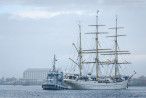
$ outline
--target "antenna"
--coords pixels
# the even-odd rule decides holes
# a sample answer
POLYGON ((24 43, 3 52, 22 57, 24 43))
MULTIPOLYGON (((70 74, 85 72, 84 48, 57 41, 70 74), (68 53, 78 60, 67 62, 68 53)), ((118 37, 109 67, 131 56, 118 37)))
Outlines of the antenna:
POLYGON ((54 53, 54 57, 53 68, 54 73, 55 71, 55 62, 58 60, 55 58, 55 54, 54 53))
POLYGON ((97 15, 98 17, 99 10, 97 10, 97 15))

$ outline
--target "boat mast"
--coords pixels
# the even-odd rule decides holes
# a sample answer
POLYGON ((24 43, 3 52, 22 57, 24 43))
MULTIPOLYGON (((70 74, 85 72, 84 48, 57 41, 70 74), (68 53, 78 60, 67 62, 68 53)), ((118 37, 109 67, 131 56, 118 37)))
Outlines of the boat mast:
POLYGON ((81 40, 81 25, 79 23, 79 29, 80 37, 80 41, 79 52, 79 56, 80 60, 79 64, 80 70, 80 76, 82 76, 82 71, 81 73, 82 69, 82 62, 81 61, 82 57, 82 53, 81 40))
POLYGON ((84 33, 87 34, 95 34, 95 36, 96 48, 91 50, 83 50, 83 53, 94 53, 96 54, 95 61, 93 62, 84 62, 82 63, 87 63, 87 64, 91 63, 95 63, 96 65, 96 80, 98 80, 100 67, 99 68, 99 64, 101 64, 101 62, 99 60, 99 53, 103 53, 98 50, 107 50, 105 49, 99 49, 98 44, 99 46, 98 35, 99 34, 105 34, 108 32, 99 32, 98 28, 100 27, 98 26, 106 26, 104 25, 99 25, 98 22, 98 15, 99 11, 97 9, 96 23, 95 25, 90 25, 88 26, 92 26, 96 27, 96 32, 84 33), (85 51, 86 52, 84 52, 84 51, 85 51))
POLYGON ((96 39, 95 37, 96 43, 96 59, 95 57, 96 65, 96 81, 98 78, 98 70, 99 66, 98 61, 99 61, 98 54, 98 12, 100 11, 97 10, 96 23, 96 33, 97 31, 96 35, 96 39))
POLYGON ((116 22, 115 35, 115 79, 117 77, 117 73, 119 73, 118 63, 118 59, 117 48, 118 47, 117 42, 117 28, 118 30, 117 23, 117 15, 116 17, 116 22))
POLYGON ((72 44, 75 48, 78 54, 79 60, 79 62, 75 62, 73 59, 69 58, 69 59, 77 65, 78 65, 79 69, 80 73, 79 71, 81 77, 82 75, 82 48, 81 44, 82 46, 81 41, 81 27, 80 23, 78 24, 79 28, 79 40, 80 38, 79 50, 74 43, 72 44))
POLYGON ((55 57, 55 56, 54 54, 54 59, 53 66, 53 70, 55 73, 55 61, 57 61, 55 57))
MULTIPOLYGON (((119 72, 119 64, 130 64, 130 63, 126 61, 127 62, 118 62, 118 54, 131 54, 127 52, 130 52, 128 51, 119 51, 118 48, 118 44, 117 40, 118 42, 118 37, 123 36, 127 36, 125 35, 118 35, 118 29, 124 28, 122 27, 118 27, 118 19, 116 14, 116 23, 115 27, 111 28, 108 29, 115 29, 115 35, 113 36, 106 36, 109 37, 115 37, 115 41, 114 44, 115 42, 114 56, 115 56, 114 59, 114 63, 113 63, 115 66, 115 77, 116 79, 117 75, 121 74, 119 72)), ((111 54, 103 54, 106 55, 113 55, 113 53, 109 53, 111 54)), ((112 63, 111 62, 111 64, 112 64, 112 63)))

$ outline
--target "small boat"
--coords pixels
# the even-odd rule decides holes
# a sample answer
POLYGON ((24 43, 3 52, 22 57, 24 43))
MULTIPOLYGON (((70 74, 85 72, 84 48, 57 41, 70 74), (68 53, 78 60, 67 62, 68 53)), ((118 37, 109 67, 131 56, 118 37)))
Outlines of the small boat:
POLYGON ((59 71, 55 69, 55 62, 57 61, 55 57, 55 56, 54 54, 54 59, 53 70, 51 71, 49 71, 48 75, 47 73, 47 78, 45 82, 42 84, 42 88, 45 90, 59 90, 68 89, 68 88, 64 83, 63 76, 63 72, 59 72, 59 71))

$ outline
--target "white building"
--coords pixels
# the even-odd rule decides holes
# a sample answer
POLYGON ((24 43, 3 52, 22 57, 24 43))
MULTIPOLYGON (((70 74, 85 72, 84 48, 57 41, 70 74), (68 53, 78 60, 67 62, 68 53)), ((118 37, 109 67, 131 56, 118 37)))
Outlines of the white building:
MULTIPOLYGON (((26 70, 23 72, 23 80, 22 85, 39 85, 43 83, 43 81, 45 81, 47 77, 47 73, 51 70, 53 69, 51 68, 30 68, 26 70)), ((62 70, 60 69, 55 69, 60 71, 62 70)))
MULTIPOLYGON (((47 73, 51 70, 53 69, 50 68, 30 68, 26 70, 23 72, 23 79, 30 80, 43 80, 47 78, 47 73)), ((61 70, 59 69, 58 69, 56 70, 61 70)))
POLYGON ((28 69, 23 72, 23 79, 24 79, 28 80, 26 79, 31 80, 37 79, 38 80, 42 80, 46 79, 47 75, 47 72, 48 74, 49 70, 52 70, 48 68, 30 68, 28 69))

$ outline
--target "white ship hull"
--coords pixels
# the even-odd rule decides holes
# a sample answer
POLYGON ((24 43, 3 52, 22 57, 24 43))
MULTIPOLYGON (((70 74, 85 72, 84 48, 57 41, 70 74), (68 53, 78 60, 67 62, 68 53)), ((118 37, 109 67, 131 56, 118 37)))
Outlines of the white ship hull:
POLYGON ((78 80, 65 79, 65 81, 64 79, 65 83, 69 84, 67 85, 70 86, 70 89, 81 90, 87 90, 92 89, 90 90, 99 89, 126 89, 128 86, 128 80, 122 81, 123 82, 109 83, 99 83, 96 81, 88 81, 80 80, 76 81, 78 80))

